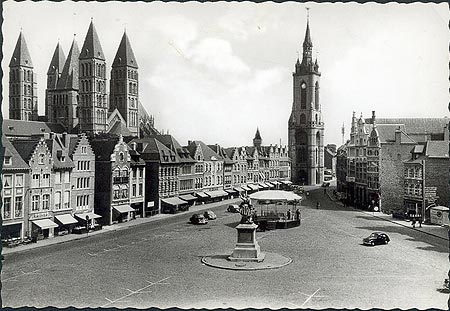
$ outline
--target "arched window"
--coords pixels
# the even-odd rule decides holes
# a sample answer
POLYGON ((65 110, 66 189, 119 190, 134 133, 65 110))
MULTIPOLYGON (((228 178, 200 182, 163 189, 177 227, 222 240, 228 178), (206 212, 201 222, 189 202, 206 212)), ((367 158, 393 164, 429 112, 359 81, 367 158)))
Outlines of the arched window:
POLYGON ((301 109, 306 109, 307 93, 307 87, 305 82, 303 81, 302 81, 300 86, 301 90, 300 93, 301 109))
POLYGON ((315 122, 317 125, 318 121, 318 116, 316 113, 315 118, 315 122))

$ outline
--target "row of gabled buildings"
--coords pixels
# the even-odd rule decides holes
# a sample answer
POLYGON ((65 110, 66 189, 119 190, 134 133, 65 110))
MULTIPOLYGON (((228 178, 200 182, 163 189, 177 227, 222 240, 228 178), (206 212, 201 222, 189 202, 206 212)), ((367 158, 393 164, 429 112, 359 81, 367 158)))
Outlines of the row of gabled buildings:
POLYGON ((11 120, 3 120, 4 163, 2 173, 3 188, 2 192, 3 204, 2 209, 3 225, 2 240, 21 240, 47 238, 57 234, 78 233, 99 229, 104 225, 131 220, 135 217, 147 217, 163 212, 174 212, 187 209, 191 205, 238 196, 243 193, 273 188, 279 188, 290 184, 290 164, 287 147, 277 146, 262 146, 258 129, 253 146, 233 147, 227 148, 217 145, 208 145, 200 141, 190 141, 184 147, 171 135, 155 135, 142 138, 128 136, 105 134, 90 136, 83 134, 69 134, 62 132, 64 128, 51 123, 11 120))
POLYGON ((447 206, 449 194, 449 122, 448 118, 423 118, 377 119, 373 111, 372 117, 365 120, 361 114, 359 120, 353 112, 350 139, 337 150, 336 172, 337 178, 337 191, 342 199, 351 205, 363 208, 372 209, 379 207, 383 212, 394 213, 401 212, 418 215, 426 220, 430 218, 429 207, 436 205, 447 206))

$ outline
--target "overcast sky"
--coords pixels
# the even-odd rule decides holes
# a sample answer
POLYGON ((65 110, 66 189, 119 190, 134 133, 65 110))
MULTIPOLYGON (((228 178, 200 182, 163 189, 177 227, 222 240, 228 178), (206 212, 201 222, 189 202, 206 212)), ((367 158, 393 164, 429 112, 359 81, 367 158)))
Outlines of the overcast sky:
MULTIPOLYGON (((3 55, 2 68, 7 74, 9 62, 21 28, 25 37, 37 75, 39 114, 44 115, 46 73, 58 39, 67 57, 74 33, 80 49, 92 17, 106 58, 109 71, 125 27, 139 66, 140 100, 149 113, 155 115, 155 124, 158 129, 169 130, 182 145, 189 139, 202 140, 208 144, 218 143, 227 146, 250 145, 258 126, 265 144, 287 144, 287 123, 292 107, 292 75, 298 51, 301 55, 306 25, 306 7, 310 7, 310 23, 314 55, 318 57, 321 73, 321 100, 325 132, 325 143, 342 144, 341 127, 345 123, 347 139, 353 110, 369 118, 373 109, 379 117, 443 117, 448 114, 449 93, 448 76, 448 28, 449 12, 447 4, 367 4, 261 3, 189 3, 55 2, 7 2, 3 5, 3 55)), ((3 79, 3 98, 8 99, 8 73, 3 79)), ((3 100, 3 117, 8 118, 8 101, 3 100)))

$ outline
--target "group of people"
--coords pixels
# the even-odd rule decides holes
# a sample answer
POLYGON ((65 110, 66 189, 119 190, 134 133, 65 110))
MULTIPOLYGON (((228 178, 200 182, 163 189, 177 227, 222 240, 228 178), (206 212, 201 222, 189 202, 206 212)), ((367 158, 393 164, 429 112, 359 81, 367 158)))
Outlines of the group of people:
MULTIPOLYGON (((300 220, 301 218, 301 214, 300 209, 297 208, 295 212, 295 220, 300 220)), ((286 214, 286 219, 288 220, 292 220, 292 216, 293 216, 291 211, 289 208, 286 214)))

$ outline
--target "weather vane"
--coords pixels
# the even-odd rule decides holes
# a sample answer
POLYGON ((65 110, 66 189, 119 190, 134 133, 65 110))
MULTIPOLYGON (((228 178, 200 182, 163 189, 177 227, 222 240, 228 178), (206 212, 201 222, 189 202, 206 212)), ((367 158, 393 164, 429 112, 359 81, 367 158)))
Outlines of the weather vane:
POLYGON ((309 22, 309 12, 310 8, 308 7, 306 7, 307 13, 307 18, 309 22))

